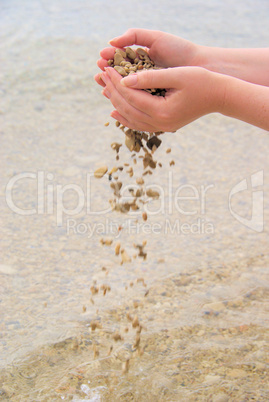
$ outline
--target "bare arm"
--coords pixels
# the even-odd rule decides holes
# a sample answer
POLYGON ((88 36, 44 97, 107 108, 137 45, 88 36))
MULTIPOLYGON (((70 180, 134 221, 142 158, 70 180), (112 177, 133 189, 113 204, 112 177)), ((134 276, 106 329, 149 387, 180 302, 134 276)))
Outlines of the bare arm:
MULTIPOLYGON (((137 76, 137 83, 130 85, 131 76, 123 79, 110 67, 105 73, 97 74, 95 78, 97 82, 105 88, 103 94, 109 98, 116 109, 111 115, 125 125, 131 128, 152 132, 157 131, 173 131, 208 113, 217 112, 239 119, 269 131, 269 48, 251 49, 232 49, 208 47, 195 44, 179 37, 162 32, 140 29, 130 29, 121 36, 112 40, 110 44, 115 47, 122 47, 134 45, 147 46, 151 58, 159 65, 167 68, 163 70, 147 71, 132 75, 133 79, 137 76), (168 88, 165 98, 154 97, 137 89, 154 88, 168 88)), ((106 61, 114 55, 114 47, 101 50, 101 59, 96 63, 103 71, 108 65, 106 61)))
POLYGON ((219 111, 221 113, 228 116, 233 117, 259 127, 269 131, 269 86, 260 85, 247 82, 246 81, 223 75, 224 76, 219 76, 226 81, 223 88, 224 93, 223 104, 219 111))
POLYGON ((198 46, 195 58, 195 62, 197 66, 200 66, 212 71, 231 76, 256 84, 269 86, 269 48, 245 49, 232 49, 198 46))
MULTIPOLYGON (((211 71, 232 76, 254 83, 269 86, 269 48, 255 48, 251 49, 243 48, 239 49, 233 48, 227 48, 211 47, 198 45, 180 37, 159 31, 132 28, 119 37, 111 40, 110 43, 114 46, 119 47, 130 46, 134 44, 148 47, 150 57, 159 65, 165 67, 194 66, 203 67, 211 71)), ((105 50, 104 55, 107 55, 105 50)))
POLYGON ((108 68, 101 76, 105 84, 104 95, 109 98, 116 110, 112 112, 111 116, 118 120, 124 125, 134 129, 151 132, 160 131, 174 131, 204 115, 216 112, 244 121, 269 131, 269 87, 251 83, 227 75, 216 73, 200 67, 177 67, 160 70, 143 71, 123 78, 112 68, 108 68), (165 97, 155 97, 139 89, 156 88, 156 87, 169 88, 165 97))

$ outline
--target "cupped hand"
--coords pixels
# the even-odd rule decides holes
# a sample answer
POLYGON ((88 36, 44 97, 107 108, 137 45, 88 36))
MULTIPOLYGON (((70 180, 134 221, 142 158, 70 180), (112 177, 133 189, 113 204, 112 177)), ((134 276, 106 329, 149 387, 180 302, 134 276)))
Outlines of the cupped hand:
POLYGON ((132 129, 143 131, 152 132, 162 131, 173 132, 189 123, 206 114, 219 111, 224 100, 225 88, 222 82, 221 75, 207 70, 200 67, 180 67, 157 70, 148 70, 139 72, 123 78, 111 67, 105 70, 102 74, 102 79, 105 84, 103 93, 112 103, 115 109, 110 115, 122 124, 132 129), (147 88, 166 88, 167 91, 165 97, 152 95, 142 90, 147 88))
MULTIPOLYGON (((114 58, 115 48, 123 48, 134 45, 145 47, 147 47, 150 58, 155 62, 155 64, 161 67, 174 67, 195 65, 199 46, 189 41, 171 34, 154 30, 140 29, 132 28, 127 31, 121 36, 115 38, 110 41, 111 47, 104 48, 100 53, 101 59, 97 60, 97 64, 101 70, 104 70, 108 65, 107 61, 114 58)), ((103 82, 100 79, 100 74, 96 74, 95 78, 98 84, 104 86, 103 82)))

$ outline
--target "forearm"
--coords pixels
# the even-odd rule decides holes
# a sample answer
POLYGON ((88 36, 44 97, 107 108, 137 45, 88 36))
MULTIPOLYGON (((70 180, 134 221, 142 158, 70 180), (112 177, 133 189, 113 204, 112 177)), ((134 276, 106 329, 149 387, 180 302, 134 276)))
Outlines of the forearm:
POLYGON ((256 84, 267 86, 269 86, 269 48, 249 49, 234 49, 218 48, 202 46, 198 46, 195 64, 210 70, 219 73, 232 76, 256 84))
POLYGON ((224 115, 238 119, 259 127, 269 131, 269 87, 250 83, 246 81, 223 75, 219 75, 219 79, 222 83, 219 87, 219 92, 220 96, 223 101, 218 111, 224 115))

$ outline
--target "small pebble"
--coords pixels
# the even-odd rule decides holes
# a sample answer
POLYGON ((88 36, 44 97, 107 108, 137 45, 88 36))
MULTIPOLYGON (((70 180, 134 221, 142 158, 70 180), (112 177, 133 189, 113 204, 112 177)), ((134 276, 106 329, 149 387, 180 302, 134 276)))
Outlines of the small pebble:
POLYGON ((122 373, 125 374, 129 371, 129 359, 127 360, 126 361, 122 363, 122 373))
POLYGON ((115 255, 119 255, 120 253, 121 244, 119 243, 118 242, 115 246, 115 255))
POLYGON ((131 262, 131 259, 127 253, 123 248, 121 251, 122 264, 123 263, 127 263, 131 262))
POLYGON ((97 178, 102 178, 108 170, 107 165, 106 167, 105 165, 95 170, 94 175, 97 178))
POLYGON ((102 327, 102 325, 97 321, 91 321, 90 326, 91 330, 94 331, 96 330, 94 329, 98 329, 96 328, 101 329, 102 327))
POLYGON ((145 212, 143 212, 142 217, 145 222, 147 219, 147 213, 145 212))
POLYGON ((116 331, 112 336, 113 340, 117 342, 117 341, 122 340, 123 340, 122 336, 119 334, 120 333, 116 331))
POLYGON ((135 328, 139 326, 139 321, 137 315, 133 318, 132 323, 132 327, 135 328))

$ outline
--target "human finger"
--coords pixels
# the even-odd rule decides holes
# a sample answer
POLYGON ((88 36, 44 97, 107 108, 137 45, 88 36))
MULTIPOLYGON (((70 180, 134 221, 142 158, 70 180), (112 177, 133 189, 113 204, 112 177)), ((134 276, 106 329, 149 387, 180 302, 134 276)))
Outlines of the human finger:
POLYGON ((104 87, 105 87, 105 84, 102 79, 102 73, 99 73, 95 75, 94 78, 97 83, 98 84, 104 87))
MULTIPOLYGON (((109 66, 108 61, 109 60, 113 60, 115 53, 116 48, 114 47, 109 47, 105 48, 100 51, 100 55, 101 57, 97 62, 98 67, 103 70, 107 67, 109 66)), ((124 49, 122 48, 122 50, 126 50, 124 49)))
MULTIPOLYGON (((164 97, 154 96, 150 94, 145 91, 136 90, 133 86, 132 89, 122 84, 123 78, 112 68, 107 68, 106 72, 109 76, 114 86, 117 90, 128 103, 134 107, 147 115, 151 115, 153 108, 157 109, 161 108, 164 101, 164 97)), ((137 74, 132 74, 127 77, 137 76, 137 74)), ((148 87, 145 86, 144 88, 150 88, 150 86, 148 87)), ((138 74, 139 76, 142 72, 138 74)))
POLYGON ((138 73, 135 73, 123 78, 120 83, 126 87, 138 89, 165 88, 178 88, 180 85, 181 79, 180 81, 179 69, 182 69, 181 72, 183 73, 183 68, 178 67, 176 68, 171 68, 156 70, 145 70, 138 73))
POLYGON ((114 38, 109 42, 112 46, 121 47, 135 45, 146 46, 150 48, 153 43, 158 37, 162 35, 161 31, 150 30, 137 28, 132 28, 128 30, 124 33, 124 34, 118 37, 114 38))
POLYGON ((108 61, 105 59, 102 58, 98 60, 97 63, 96 63, 99 68, 104 71, 105 68, 108 67, 108 61))
POLYGON ((111 117, 118 121, 124 126, 134 130, 141 131, 145 131, 151 133, 158 131, 157 127, 147 123, 138 121, 132 121, 129 117, 129 115, 127 118, 123 116, 116 110, 115 110, 110 113, 111 117))
POLYGON ((120 114, 126 118, 128 115, 131 116, 133 121, 142 121, 146 123, 150 120, 150 116, 143 111, 138 109, 128 102, 128 92, 135 92, 127 88, 122 88, 119 83, 121 77, 115 70, 115 75, 119 75, 112 81, 107 73, 102 73, 102 79, 106 85, 104 92, 110 99, 111 102, 116 109, 120 114), (121 93, 117 89, 117 87, 121 87, 121 93))
POLYGON ((113 59, 115 52, 116 48, 111 46, 109 47, 103 48, 100 52, 100 56, 105 59, 110 60, 108 59, 113 59))

